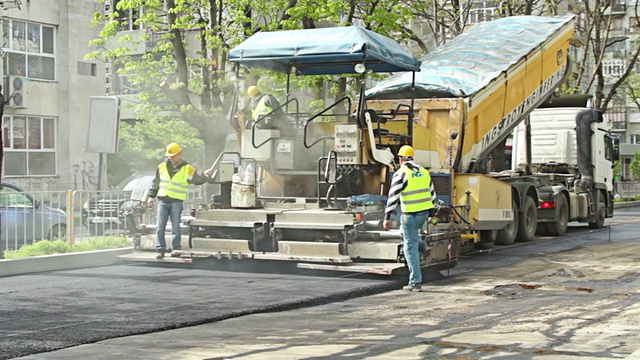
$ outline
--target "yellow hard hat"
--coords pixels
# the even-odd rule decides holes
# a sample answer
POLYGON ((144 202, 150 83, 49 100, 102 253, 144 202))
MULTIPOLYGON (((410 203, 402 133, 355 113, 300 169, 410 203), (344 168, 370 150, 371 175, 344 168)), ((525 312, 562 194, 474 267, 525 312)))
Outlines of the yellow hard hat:
POLYGON ((256 86, 250 86, 247 91, 247 93, 249 97, 253 97, 260 93, 260 89, 256 86))
POLYGON ((167 146, 165 156, 169 156, 170 157, 180 153, 181 152, 181 148, 179 144, 175 143, 172 143, 167 146))
POLYGON ((403 145, 398 152, 398 156, 407 157, 414 157, 414 150, 411 146, 407 145, 403 145))

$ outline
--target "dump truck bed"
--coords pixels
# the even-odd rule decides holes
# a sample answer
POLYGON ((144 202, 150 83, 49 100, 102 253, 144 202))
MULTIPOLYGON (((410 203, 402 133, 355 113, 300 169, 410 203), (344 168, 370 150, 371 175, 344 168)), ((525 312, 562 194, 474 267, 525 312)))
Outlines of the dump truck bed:
MULTIPOLYGON (((424 99, 419 107, 430 110, 433 114, 419 114, 422 126, 440 127, 447 125, 461 134, 452 144, 457 150, 454 169, 458 172, 470 172, 478 160, 486 156, 497 144, 505 139, 521 120, 553 93, 563 80, 567 72, 569 41, 574 31, 573 17, 516 16, 478 24, 422 58, 421 72, 416 73, 415 86, 416 99, 424 99), (425 102, 439 99, 465 99, 463 104, 455 103, 456 107, 425 106, 425 102), (442 112, 461 112, 453 117, 461 120, 454 123, 442 123, 448 119, 442 112), (440 118, 438 122, 430 121, 431 116, 440 118)), ((411 74, 397 74, 382 82, 367 92, 367 99, 397 102, 401 99, 411 99, 411 74)), ((449 138, 445 137, 446 143, 429 141, 420 148, 420 138, 414 137, 414 146, 420 150, 433 151, 449 147, 449 138)), ((392 110, 394 104, 384 105, 378 104, 372 108, 392 110)), ((440 158, 438 163, 444 163, 446 159, 440 158)), ((428 164, 436 168, 440 164, 428 164)))

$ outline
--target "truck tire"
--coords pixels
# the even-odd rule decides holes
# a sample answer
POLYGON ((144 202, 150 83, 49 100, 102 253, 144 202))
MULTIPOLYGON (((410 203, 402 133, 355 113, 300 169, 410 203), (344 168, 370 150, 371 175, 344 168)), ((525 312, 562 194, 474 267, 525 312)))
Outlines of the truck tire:
POLYGON ((476 244, 476 248, 481 249, 489 249, 493 248, 497 235, 497 230, 481 230, 480 233, 480 241, 476 244))
POLYGON ((594 222, 589 222, 589 227, 593 229, 599 229, 604 227, 604 225, 606 214, 606 204, 604 195, 602 191, 598 191, 598 202, 595 204, 596 208, 596 217, 594 222))
POLYGON ((554 222, 546 223, 546 231, 549 235, 554 236, 561 236, 565 234, 567 229, 569 216, 569 208, 567 199, 564 195, 560 194, 557 199, 556 210, 556 218, 554 222))
POLYGON ((533 240, 535 236, 537 225, 537 210, 535 202, 533 198, 529 196, 526 196, 522 207, 522 211, 519 215, 518 231, 516 240, 520 242, 529 242, 533 240))
POLYGON ((517 208, 516 202, 512 200, 512 209, 514 216, 513 221, 502 229, 498 230, 495 243, 497 245, 510 245, 514 243, 516 239, 518 231, 519 218, 517 208))

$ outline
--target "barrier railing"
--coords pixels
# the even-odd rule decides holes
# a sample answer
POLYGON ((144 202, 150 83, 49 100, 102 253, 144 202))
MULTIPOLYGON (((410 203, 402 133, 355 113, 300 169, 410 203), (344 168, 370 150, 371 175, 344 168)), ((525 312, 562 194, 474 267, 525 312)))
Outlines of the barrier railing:
POLYGON ((620 198, 629 199, 635 199, 640 196, 640 182, 636 181, 622 181, 614 185, 614 193, 620 196, 620 198))
MULTIPOLYGON (((156 208, 149 208, 130 191, 110 190, 29 191, 24 192, 9 186, 4 186, 0 192, 0 249, 9 251, 16 250, 25 245, 30 245, 37 241, 62 239, 71 244, 82 242, 94 238, 108 236, 131 236, 136 227, 154 227, 156 222, 156 208)), ((191 209, 197 209, 204 202, 203 193, 200 188, 190 189, 188 200, 184 202, 183 221, 189 216, 191 209)))

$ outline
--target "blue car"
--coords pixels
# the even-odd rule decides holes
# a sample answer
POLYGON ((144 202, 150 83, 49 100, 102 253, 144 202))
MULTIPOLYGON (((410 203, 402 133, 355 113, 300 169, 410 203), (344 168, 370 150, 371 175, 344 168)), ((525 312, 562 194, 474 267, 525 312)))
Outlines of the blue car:
POLYGON ((32 194, 27 193, 17 185, 2 181, 0 185, 0 245, 5 250, 15 250, 24 245, 32 244, 36 241, 45 239, 50 240, 65 239, 67 231, 67 216, 64 211, 44 205, 41 200, 36 199, 32 194))

